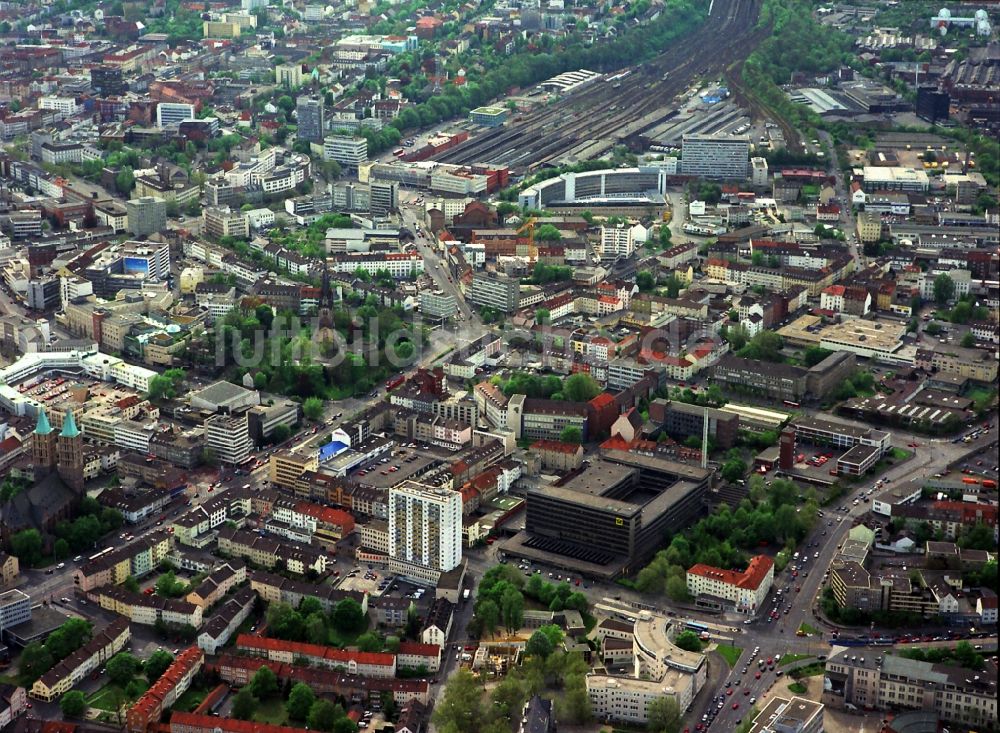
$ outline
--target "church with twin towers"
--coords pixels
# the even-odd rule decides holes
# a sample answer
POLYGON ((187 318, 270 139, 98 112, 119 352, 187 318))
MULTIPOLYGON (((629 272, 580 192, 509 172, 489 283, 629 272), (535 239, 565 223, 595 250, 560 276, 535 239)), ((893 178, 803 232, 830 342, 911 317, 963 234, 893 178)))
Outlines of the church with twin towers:
POLYGON ((56 472, 65 484, 78 492, 82 492, 84 488, 84 454, 83 436, 76 424, 72 411, 67 411, 61 430, 57 433, 50 423, 43 407, 39 413, 35 430, 32 437, 32 459, 36 481, 49 474, 56 472))

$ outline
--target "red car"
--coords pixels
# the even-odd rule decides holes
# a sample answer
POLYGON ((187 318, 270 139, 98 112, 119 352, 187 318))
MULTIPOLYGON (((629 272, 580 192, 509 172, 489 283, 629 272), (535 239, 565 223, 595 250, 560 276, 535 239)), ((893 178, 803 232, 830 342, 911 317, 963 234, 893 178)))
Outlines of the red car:
POLYGON ((744 689, 744 696, 749 696, 750 694, 750 690, 748 689, 744 689))
POLYGON ((761 677, 761 673, 759 672, 758 671, 755 675, 755 679, 758 679, 758 681, 761 677))
POLYGON ((739 704, 738 702, 734 702, 732 705, 732 709, 735 710, 739 709, 739 704))
POLYGON ((734 689, 730 688, 726 690, 726 694, 727 696, 731 696, 733 694, 733 690, 734 689))
POLYGON ((773 663, 773 660, 770 656, 768 659, 767 657, 766 663, 769 665, 773 663))

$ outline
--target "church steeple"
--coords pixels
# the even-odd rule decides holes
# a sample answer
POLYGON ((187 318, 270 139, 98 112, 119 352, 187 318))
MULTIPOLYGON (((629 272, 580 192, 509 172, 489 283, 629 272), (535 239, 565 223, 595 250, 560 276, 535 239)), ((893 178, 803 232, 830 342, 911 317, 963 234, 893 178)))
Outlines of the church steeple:
POLYGON ((48 420, 44 407, 40 409, 34 433, 37 435, 48 435, 52 432, 52 428, 48 420))
POLYGON ((76 425, 74 416, 72 411, 67 411, 67 415, 63 422, 62 430, 59 437, 68 438, 75 438, 79 436, 80 432, 76 425))
POLYGON ((36 479, 52 471, 57 462, 57 436, 48 419, 43 407, 39 412, 36 427, 31 440, 31 453, 36 479))

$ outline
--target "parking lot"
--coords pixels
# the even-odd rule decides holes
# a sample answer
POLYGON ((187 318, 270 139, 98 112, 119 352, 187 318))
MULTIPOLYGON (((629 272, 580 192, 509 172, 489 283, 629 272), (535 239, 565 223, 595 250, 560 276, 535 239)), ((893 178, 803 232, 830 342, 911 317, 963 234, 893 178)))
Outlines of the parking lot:
POLYGON ((385 572, 377 568, 357 567, 352 570, 342 577, 337 585, 338 589, 368 593, 377 597, 384 595, 419 600, 425 596, 427 589, 403 578, 385 572))
POLYGON ((387 488, 423 472, 440 458, 433 453, 434 449, 428 446, 424 446, 414 443, 408 443, 395 447, 388 456, 375 460, 363 467, 354 476, 358 478, 363 478, 366 484, 379 488, 387 488))

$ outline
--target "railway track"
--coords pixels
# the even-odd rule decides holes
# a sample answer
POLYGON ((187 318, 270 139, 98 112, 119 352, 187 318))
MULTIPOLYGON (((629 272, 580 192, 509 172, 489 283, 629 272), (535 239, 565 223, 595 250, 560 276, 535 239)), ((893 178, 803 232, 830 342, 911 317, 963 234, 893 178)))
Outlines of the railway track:
POLYGON ((495 135, 480 135, 446 152, 438 159, 442 162, 464 164, 478 163, 504 165, 518 172, 542 165, 564 161, 572 150, 586 150, 589 157, 597 157, 624 141, 615 134, 630 124, 662 109, 662 118, 671 112, 674 99, 698 77, 716 74, 721 77, 727 66, 745 57, 765 35, 755 29, 760 0, 715 0, 710 16, 700 28, 653 59, 639 66, 612 86, 605 81, 597 81, 549 106, 534 113, 526 120, 508 126, 495 135))

